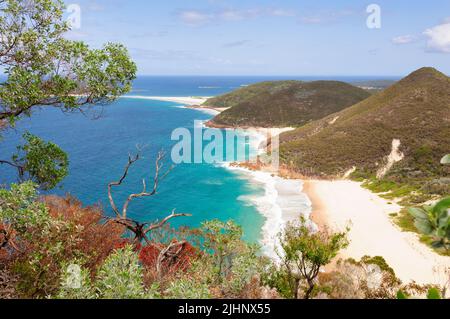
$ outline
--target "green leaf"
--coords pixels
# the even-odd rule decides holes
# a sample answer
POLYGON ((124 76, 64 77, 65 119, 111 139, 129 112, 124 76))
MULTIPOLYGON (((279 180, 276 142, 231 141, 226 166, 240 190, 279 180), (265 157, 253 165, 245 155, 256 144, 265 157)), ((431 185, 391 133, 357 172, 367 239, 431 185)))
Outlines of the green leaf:
POLYGON ((450 208, 450 197, 448 197, 439 201, 439 202, 435 204, 433 208, 433 213, 434 211, 436 215, 439 215, 447 213, 448 215, 448 211, 450 208))
POLYGON ((434 299, 434 300, 438 299, 442 299, 441 295, 438 289, 434 288, 430 288, 427 295, 427 299, 434 299))
POLYGON ((401 300, 406 299, 408 299, 408 296, 401 290, 400 289, 397 293, 397 299, 401 300))
POLYGON ((428 220, 428 216, 426 212, 423 209, 419 208, 409 208, 408 211, 410 214, 411 215, 415 218, 423 220, 428 220))
POLYGON ((432 233, 433 229, 432 225, 429 221, 425 220, 419 220, 421 219, 417 220, 416 220, 414 224, 417 229, 422 233, 426 235, 430 235, 432 233))
POLYGON ((444 247, 444 243, 443 242, 439 240, 440 241, 435 241, 431 243, 431 246, 434 248, 438 248, 436 249, 444 247))

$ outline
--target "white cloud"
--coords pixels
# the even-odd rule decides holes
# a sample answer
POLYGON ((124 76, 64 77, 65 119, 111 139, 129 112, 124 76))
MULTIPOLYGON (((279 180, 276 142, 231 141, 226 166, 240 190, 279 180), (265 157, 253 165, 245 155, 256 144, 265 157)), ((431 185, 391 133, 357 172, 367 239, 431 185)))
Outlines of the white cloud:
POLYGON ((428 37, 427 49, 430 51, 446 53, 450 53, 450 23, 443 23, 445 24, 438 25, 432 28, 428 29, 423 34, 428 37))
POLYGON ((392 42, 399 45, 411 43, 417 40, 416 36, 412 35, 401 35, 403 36, 398 36, 392 39, 392 42))
POLYGON ((297 14, 294 12, 289 10, 279 9, 268 9, 269 14, 273 16, 284 17, 293 17, 297 14))
POLYGON ((215 22, 220 22, 239 21, 261 17, 292 17, 296 15, 295 12, 278 8, 255 8, 253 9, 238 10, 236 9, 223 9, 215 11, 184 10, 179 11, 177 14, 183 23, 192 26, 200 26, 215 22))
POLYGON ((212 21, 213 17, 213 15, 194 10, 188 10, 184 11, 180 11, 179 14, 180 19, 186 24, 192 26, 200 26, 208 23, 212 21))
POLYGON ((247 15, 248 17, 248 12, 241 11, 235 10, 225 10, 216 14, 218 18, 219 18, 226 21, 234 21, 243 20, 247 15))

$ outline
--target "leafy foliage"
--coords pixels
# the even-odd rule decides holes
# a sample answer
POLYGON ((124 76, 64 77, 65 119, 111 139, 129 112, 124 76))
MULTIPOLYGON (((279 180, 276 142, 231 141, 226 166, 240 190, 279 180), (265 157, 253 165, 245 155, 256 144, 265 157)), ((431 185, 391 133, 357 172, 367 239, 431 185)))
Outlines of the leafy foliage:
POLYGON ((326 231, 313 232, 303 219, 298 223, 290 223, 280 235, 281 250, 279 254, 281 261, 280 267, 274 272, 274 276, 269 277, 269 282, 282 293, 288 293, 287 297, 298 299, 299 295, 300 285, 302 281, 306 283, 304 291, 304 298, 309 299, 316 285, 316 279, 319 273, 321 267, 330 263, 340 250, 348 246, 347 236, 347 232, 341 233, 331 234, 326 231))
POLYGON ((56 144, 44 141, 38 137, 27 132, 23 136, 26 142, 26 144, 17 147, 18 153, 12 156, 12 161, 0 161, 0 163, 8 164, 18 169, 19 177, 21 181, 29 180, 33 181, 43 189, 46 190, 52 189, 66 177, 68 173, 68 167, 69 161, 66 153, 59 148, 56 144))
POLYGON ((202 252, 185 273, 175 277, 175 281, 172 282, 163 294, 169 298, 175 298, 180 296, 180 292, 195 286, 189 296, 195 296, 199 298, 203 298, 210 296, 217 298, 236 298, 254 295, 261 295, 262 293, 260 285, 255 286, 253 285, 255 278, 259 278, 266 265, 266 260, 256 255, 257 248, 247 244, 241 239, 242 233, 242 229, 233 222, 223 222, 216 220, 211 220, 203 223, 200 228, 191 231, 191 236, 198 237, 198 244, 202 252))
POLYGON ((97 288, 101 297, 108 299, 133 299, 146 297, 148 292, 145 289, 143 282, 143 277, 142 268, 139 263, 139 259, 137 255, 133 250, 131 246, 128 246, 123 249, 117 250, 116 253, 107 258, 107 259, 100 269, 98 276, 97 288))
POLYGON ((74 273, 68 269, 62 273, 61 288, 58 294, 58 298, 83 299, 91 299, 95 298, 112 299, 133 299, 154 298, 158 296, 156 291, 157 287, 153 285, 150 290, 145 288, 143 280, 143 270, 139 262, 138 256, 133 250, 132 246, 126 246, 125 248, 117 250, 106 259, 99 271, 95 281, 92 283, 88 275, 90 273, 83 268, 73 279, 74 273), (72 284, 77 281, 75 286, 72 284))
POLYGON ((236 251, 242 244, 241 240, 242 234, 242 229, 231 221, 224 223, 217 220, 203 222, 200 230, 202 237, 204 250, 211 253, 209 255, 210 257, 213 271, 216 275, 216 280, 221 283, 232 266, 236 251))
POLYGON ((30 1, 12 0, 0 1, 0 31, 2 38, 0 45, 0 64, 5 70, 8 79, 0 87, 0 121, 7 120, 11 126, 23 115, 30 115, 33 108, 37 106, 54 106, 66 111, 75 110, 84 105, 89 105, 106 103, 129 91, 131 87, 131 81, 135 78, 136 66, 130 59, 127 51, 122 45, 110 43, 105 45, 102 49, 90 49, 86 44, 65 39, 64 35, 70 28, 63 18, 64 3, 59 0, 34 0, 30 1))
POLYGON ((13 184, 10 190, 0 189, 0 219, 1 223, 9 225, 24 238, 29 237, 28 230, 36 227, 40 228, 43 233, 49 228, 50 221, 50 216, 48 210, 43 203, 37 201, 36 186, 33 182, 27 182, 22 184, 13 184))
MULTIPOLYGON (((440 291, 436 288, 429 288, 427 292, 426 298, 430 300, 435 300, 442 299, 442 296, 440 291)), ((404 290, 399 290, 397 293, 397 299, 402 300, 406 299, 410 299, 410 296, 403 291, 404 290)))
POLYGON ((342 110, 367 98, 370 94, 364 90, 342 82, 328 81, 303 82, 297 81, 275 81, 258 83, 218 97, 212 98, 205 102, 205 105, 216 107, 225 107, 230 108, 214 118, 210 123, 214 126, 225 127, 274 127, 301 126, 311 121, 320 119, 328 115, 342 110))
POLYGON ((169 299, 209 299, 213 297, 210 290, 207 282, 203 281, 198 281, 195 277, 185 276, 177 280, 172 281, 169 287, 165 291, 165 297, 169 299))
POLYGON ((440 158, 449 150, 450 132, 447 120, 450 113, 450 78, 434 69, 424 68, 414 72, 403 80, 357 104, 337 113, 311 123, 294 131, 282 134, 280 144, 281 163, 305 176, 329 177, 342 176, 352 168, 358 169, 352 176, 363 179, 375 177, 378 170, 386 164, 386 158, 392 150, 392 143, 395 138, 401 141, 400 150, 404 155, 403 160, 394 164, 383 180, 401 185, 408 184, 425 193, 445 195, 450 193, 449 166, 439 165, 440 158))
POLYGON ((365 256, 359 262, 353 259, 341 260, 337 261, 332 271, 320 274, 316 291, 319 296, 335 299, 396 299, 400 289, 406 293, 423 293, 427 288, 413 283, 405 286, 396 276, 394 272, 385 261, 383 257, 377 256, 373 257, 365 256))
POLYGON ((430 236, 434 239, 433 246, 437 248, 443 248, 448 250, 450 243, 450 218, 449 214, 450 206, 450 197, 442 199, 433 205, 417 208, 410 208, 409 213, 414 217, 415 221, 414 225, 424 235, 430 236))
POLYGON ((15 287, 19 296, 29 298, 43 298, 53 294, 58 290, 60 281, 60 274, 65 264, 72 260, 78 260, 91 274, 95 274, 98 266, 109 256, 123 233, 123 228, 110 224, 103 224, 103 213, 97 208, 89 207, 84 209, 80 203, 72 199, 62 199, 54 197, 49 197, 42 201, 38 199, 35 186, 31 181, 18 185, 12 185, 11 190, 0 190, 0 229, 6 230, 8 240, 0 246, 0 264, 4 267, 3 271, 14 277, 15 287))

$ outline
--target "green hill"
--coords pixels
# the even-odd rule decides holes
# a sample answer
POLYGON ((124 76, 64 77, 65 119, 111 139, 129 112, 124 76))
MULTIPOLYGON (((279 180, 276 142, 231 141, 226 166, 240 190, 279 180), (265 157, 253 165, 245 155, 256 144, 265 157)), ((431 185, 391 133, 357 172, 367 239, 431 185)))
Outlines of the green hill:
POLYGON ((291 126, 298 127, 344 109, 367 98, 370 94, 364 90, 343 82, 327 81, 304 82, 298 81, 277 81, 258 83, 221 96, 210 99, 204 103, 208 106, 220 108, 230 108, 213 119, 209 124, 217 126, 230 127, 286 127, 291 126))
POLYGON ((399 145, 397 157, 405 156, 402 160, 396 162, 382 180, 398 183, 407 183, 430 193, 450 194, 450 181, 449 168, 440 164, 440 159, 450 151, 450 78, 436 70, 431 68, 424 68, 416 71, 392 86, 347 109, 314 122, 296 130, 282 135, 280 150, 283 163, 300 173, 308 176, 325 177, 341 176, 354 167, 358 170, 352 176, 375 177, 388 162, 387 156, 392 152, 394 139, 399 145))

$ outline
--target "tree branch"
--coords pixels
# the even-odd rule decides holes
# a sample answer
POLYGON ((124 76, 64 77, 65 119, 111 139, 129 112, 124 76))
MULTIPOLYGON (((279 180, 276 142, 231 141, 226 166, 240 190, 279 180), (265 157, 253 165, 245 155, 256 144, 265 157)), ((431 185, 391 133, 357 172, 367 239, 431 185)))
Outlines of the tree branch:
POLYGON ((172 214, 166 217, 160 222, 155 223, 146 228, 144 232, 146 234, 149 232, 162 227, 169 221, 174 218, 181 217, 190 217, 193 215, 184 213, 178 213, 180 214, 175 213, 175 210, 173 210, 172 214))
POLYGON ((133 157, 130 154, 129 156, 127 165, 126 165, 123 173, 119 181, 114 182, 110 182, 108 185, 108 196, 110 203, 111 206, 113 210, 116 214, 118 218, 121 218, 126 219, 126 217, 122 217, 116 205, 112 195, 112 187, 115 186, 120 186, 127 176, 130 168, 135 162, 139 160, 140 156, 139 152, 138 154, 133 157))
POLYGON ((4 160, 0 160, 0 165, 5 164, 13 167, 17 169, 18 170, 19 178, 22 178, 24 174, 24 167, 18 164, 8 161, 4 160))

